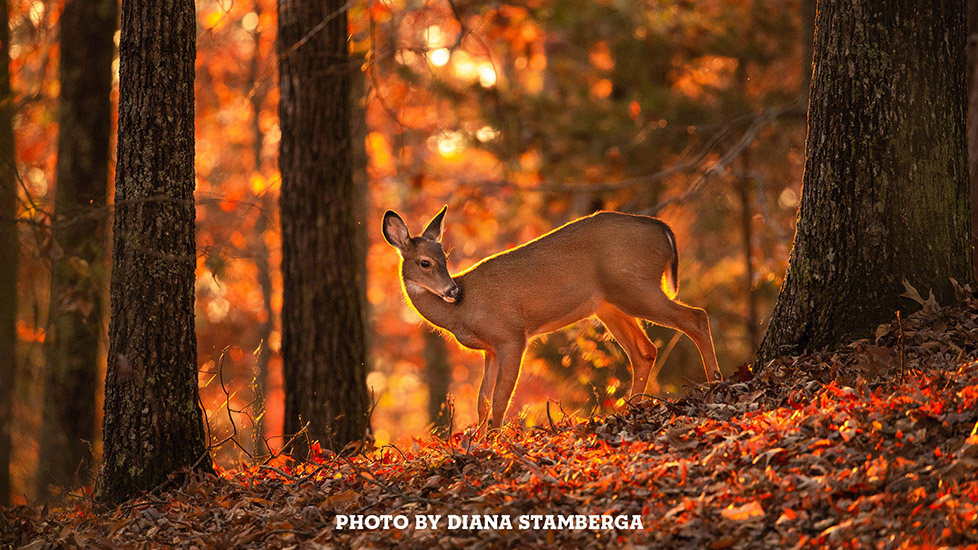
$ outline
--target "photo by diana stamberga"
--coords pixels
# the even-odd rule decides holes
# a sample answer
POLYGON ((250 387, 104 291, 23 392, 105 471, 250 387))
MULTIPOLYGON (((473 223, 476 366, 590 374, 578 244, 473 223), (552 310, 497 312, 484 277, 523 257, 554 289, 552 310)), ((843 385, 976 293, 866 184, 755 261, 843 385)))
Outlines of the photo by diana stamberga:
POLYGON ((413 515, 351 515, 341 514, 336 516, 334 525, 337 530, 351 530, 406 529, 412 527, 417 530, 437 529, 444 528, 450 530, 466 529, 521 530, 639 530, 644 529, 641 515, 557 515, 539 514, 514 516, 506 515, 413 515))

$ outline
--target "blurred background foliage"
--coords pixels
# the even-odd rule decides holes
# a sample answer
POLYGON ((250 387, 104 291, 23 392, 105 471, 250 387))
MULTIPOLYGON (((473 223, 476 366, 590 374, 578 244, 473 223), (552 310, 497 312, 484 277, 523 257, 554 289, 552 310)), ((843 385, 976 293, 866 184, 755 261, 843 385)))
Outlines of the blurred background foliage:
MULTIPOLYGON (((429 431, 447 391, 455 398, 445 417, 456 431, 473 422, 483 359, 435 336, 402 295, 397 254, 381 238, 380 223, 384 210, 397 210, 416 233, 445 204, 449 205, 444 242, 453 272, 601 208, 656 215, 674 228, 680 250, 680 299, 710 312, 719 362, 728 375, 752 357, 777 294, 790 250, 802 175, 811 37, 801 0, 532 0, 520 3, 432 0, 375 0, 349 3, 351 71, 361 77, 352 99, 363 114, 351 125, 363 169, 357 174, 368 201, 364 214, 371 370, 367 380, 376 404, 371 420, 376 444, 405 444, 429 431)), ((281 444, 283 396, 277 317, 281 304, 277 153, 279 137, 275 56, 276 4, 268 0, 198 0, 196 165, 197 169, 197 327, 201 390, 213 442, 236 431, 240 446, 224 445, 212 454, 221 465, 234 466, 281 444)), ((17 170, 22 177, 19 342, 12 473, 15 493, 28 496, 36 463, 45 335, 52 250, 50 235, 57 129, 58 0, 11 0, 12 73, 16 102, 17 170)), ((552 416, 606 414, 621 407, 630 382, 623 353, 597 322, 584 322, 531 344, 512 407, 527 427, 547 422, 547 402, 552 416)), ((648 328, 659 349, 665 385, 674 392, 704 377, 696 346, 670 329, 648 328)))

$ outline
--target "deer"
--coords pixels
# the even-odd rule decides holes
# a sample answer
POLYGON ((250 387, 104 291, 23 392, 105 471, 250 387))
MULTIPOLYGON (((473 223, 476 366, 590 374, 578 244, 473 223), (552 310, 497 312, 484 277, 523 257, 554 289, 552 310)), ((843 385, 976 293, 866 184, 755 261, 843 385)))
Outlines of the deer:
POLYGON ((678 302, 678 254, 675 236, 668 224, 654 217, 605 211, 574 220, 520 246, 489 256, 461 273, 450 275, 442 240, 447 204, 432 218, 420 235, 412 236, 404 220, 394 210, 385 212, 382 229, 386 241, 399 252, 401 283, 411 305, 431 324, 453 335, 462 347, 484 352, 484 368, 478 399, 479 430, 501 428, 519 375, 528 340, 562 328, 593 315, 602 322, 627 355, 632 378, 629 399, 641 394, 662 395, 657 379, 662 364, 656 365, 657 349, 642 328, 639 319, 682 331, 697 345, 709 383, 721 379, 707 311, 678 302))

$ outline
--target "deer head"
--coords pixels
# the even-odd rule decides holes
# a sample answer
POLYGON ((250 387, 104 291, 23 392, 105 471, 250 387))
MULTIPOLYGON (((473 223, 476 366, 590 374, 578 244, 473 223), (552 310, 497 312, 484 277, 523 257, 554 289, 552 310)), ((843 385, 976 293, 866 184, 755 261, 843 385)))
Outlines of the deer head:
POLYGON ((449 273, 447 266, 447 258, 441 243, 444 217, 447 210, 446 205, 428 224, 421 235, 412 237, 406 224, 396 212, 386 211, 383 223, 383 234, 388 243, 399 251, 402 259, 401 270, 403 284, 409 293, 422 289, 435 295, 450 303, 456 302, 460 295, 460 289, 449 273))

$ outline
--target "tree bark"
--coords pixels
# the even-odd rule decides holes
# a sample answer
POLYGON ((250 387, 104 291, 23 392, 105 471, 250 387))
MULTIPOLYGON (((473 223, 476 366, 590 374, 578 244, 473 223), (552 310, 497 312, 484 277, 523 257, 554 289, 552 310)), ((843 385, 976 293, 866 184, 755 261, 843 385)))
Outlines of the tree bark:
POLYGON ((211 471, 199 406, 194 325, 195 214, 194 199, 194 104, 195 14, 192 0, 123 0, 121 21, 119 119, 108 360, 103 431, 104 458, 96 494, 101 501, 115 503, 160 484, 174 471, 188 466, 211 471))
MULTIPOLYGON (((269 342, 274 326, 274 312, 272 306, 272 286, 270 252, 265 242, 265 233, 273 216, 274 204, 266 189, 260 196, 255 198, 259 201, 260 209, 254 228, 253 243, 254 258, 257 274, 257 281, 261 290, 263 308, 266 313, 266 318, 259 328, 259 337, 261 345, 256 361, 256 370, 252 387, 254 412, 255 416, 252 438, 253 455, 256 457, 264 455, 268 449, 265 441, 264 404, 264 397, 272 354, 269 342)), ((266 88, 260 80, 259 72, 261 57, 261 27, 257 26, 253 33, 254 52, 249 64, 249 84, 252 121, 254 172, 262 173, 262 151, 265 136, 260 123, 261 110, 266 96, 266 88)), ((253 4, 253 10, 260 20, 261 12, 261 0, 256 0, 253 4)))
POLYGON ((448 349, 444 338, 441 333, 428 329, 424 334, 424 357, 426 365, 425 370, 426 379, 429 391, 429 421, 433 424, 432 433, 439 437, 446 437, 450 435, 452 419, 451 412, 448 408, 447 399, 452 377, 451 367, 448 360, 448 349))
POLYGON ((745 274, 744 279, 744 290, 746 298, 746 307, 747 311, 745 320, 747 344, 751 354, 755 351, 759 343, 761 326, 758 310, 757 296, 754 290, 754 283, 755 273, 752 254, 753 232, 752 222, 753 214, 752 201, 749 187, 752 182, 752 178, 749 174, 749 153, 745 151, 742 158, 742 166, 746 175, 740 178, 736 185, 741 208, 740 217, 743 245, 745 274))
POLYGON ((283 303, 282 312, 282 349, 285 389, 285 432, 296 433, 308 422, 309 437, 336 451, 364 437, 367 427, 366 354, 361 286, 366 283, 356 248, 356 192, 352 175, 352 150, 350 134, 350 70, 345 3, 339 0, 279 2, 280 121, 282 133, 280 148, 282 249, 283 303))
POLYGON ((973 271, 978 279, 978 0, 968 0, 968 23, 967 56, 968 92, 968 106, 967 125, 969 169, 971 208, 971 238, 973 271))
POLYGON ((60 18, 60 98, 55 220, 52 233, 60 254, 53 261, 49 320, 45 343, 45 384, 43 422, 40 437, 40 457, 37 479, 38 497, 45 498, 51 485, 66 487, 88 483, 91 477, 92 457, 91 444, 95 438, 98 347, 102 330, 104 274, 105 217, 111 124, 112 63, 115 49, 113 38, 118 15, 117 0, 69 0, 60 18))
POLYGON ((932 289, 941 304, 955 299, 949 276, 965 283, 972 279, 969 249, 970 215, 965 128, 965 0, 935 3, 903 2, 874 3, 851 0, 824 0, 819 3, 815 44, 815 68, 811 90, 806 166, 796 236, 782 290, 758 358, 758 364, 777 356, 833 347, 851 339, 869 336, 877 325, 893 320, 895 311, 911 309, 915 304, 901 297, 905 278, 925 295, 932 289))
POLYGON ((813 49, 815 29, 816 5, 817 0, 801 0, 801 88, 800 92, 806 96, 809 94, 813 69, 813 49))
MULTIPOLYGON (((761 325, 758 310, 757 295, 754 290, 755 271, 753 261, 753 202, 750 191, 750 186, 756 178, 752 171, 750 147, 741 152, 740 163, 741 175, 736 183, 737 193, 740 200, 740 220, 744 255, 746 312, 745 329, 748 350, 752 355, 759 346, 761 325)), ((737 101, 736 109, 748 112, 753 110, 750 94, 747 84, 749 78, 747 72, 748 58, 740 57, 737 68, 737 80, 740 84, 739 88, 740 96, 737 101)), ((756 5, 751 4, 751 11, 756 10, 756 5)))
POLYGON ((17 233, 17 188, 16 165, 12 124, 13 110, 13 97, 10 85, 10 41, 8 1, 2 2, 3 20, 0 26, 0 505, 7 505, 10 501, 10 483, 9 468, 12 448, 10 436, 13 390, 15 376, 17 295, 18 248, 17 233))

